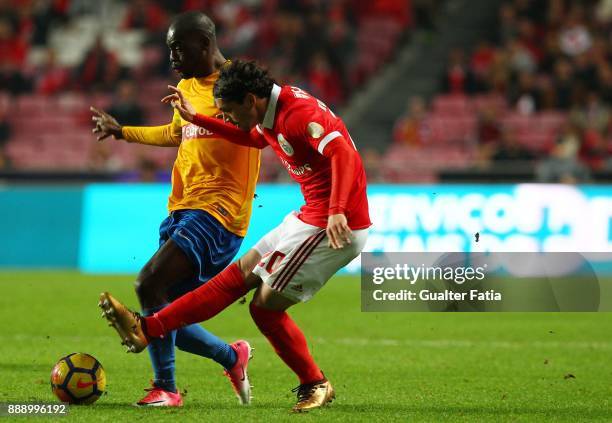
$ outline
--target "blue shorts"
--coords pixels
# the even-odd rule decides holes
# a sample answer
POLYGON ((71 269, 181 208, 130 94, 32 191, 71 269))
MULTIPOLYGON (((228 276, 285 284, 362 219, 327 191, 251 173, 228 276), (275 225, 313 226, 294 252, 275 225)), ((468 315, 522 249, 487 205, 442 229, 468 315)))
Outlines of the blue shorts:
POLYGON ((198 287, 220 272, 231 263, 240 248, 243 238, 230 232, 216 219, 204 210, 187 209, 172 212, 160 225, 160 248, 168 239, 172 239, 187 256, 194 265, 197 273, 193 280, 181 283, 172 288, 168 294, 172 300, 198 287))

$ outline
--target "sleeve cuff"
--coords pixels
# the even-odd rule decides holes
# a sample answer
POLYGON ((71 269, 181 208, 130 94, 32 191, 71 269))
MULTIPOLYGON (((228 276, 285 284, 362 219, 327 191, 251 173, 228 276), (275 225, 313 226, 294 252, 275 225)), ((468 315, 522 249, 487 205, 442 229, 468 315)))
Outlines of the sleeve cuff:
POLYGON ((133 142, 133 140, 129 139, 126 133, 126 126, 122 126, 121 131, 121 135, 124 140, 129 143, 133 142))
POLYGON ((338 131, 333 131, 325 136, 320 142, 317 149, 319 153, 323 155, 325 147, 332 141, 337 138, 342 136, 342 134, 338 131))

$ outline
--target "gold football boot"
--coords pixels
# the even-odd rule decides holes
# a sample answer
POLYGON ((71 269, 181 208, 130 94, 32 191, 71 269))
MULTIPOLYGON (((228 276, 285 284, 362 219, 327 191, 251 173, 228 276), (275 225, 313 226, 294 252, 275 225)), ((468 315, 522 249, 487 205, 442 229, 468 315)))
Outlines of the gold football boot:
POLYGON ((335 398, 335 393, 331 383, 326 379, 309 384, 303 384, 293 389, 292 392, 297 392, 297 396, 298 400, 296 404, 292 409, 293 412, 307 412, 313 409, 322 407, 332 402, 335 398))
POLYGON ((127 347, 127 352, 137 353, 143 351, 147 346, 149 342, 143 329, 143 319, 139 314, 130 310, 113 297, 107 292, 103 292, 100 296, 100 300, 98 305, 103 311, 102 316, 108 320, 110 326, 114 328, 121 338, 121 343, 127 347))

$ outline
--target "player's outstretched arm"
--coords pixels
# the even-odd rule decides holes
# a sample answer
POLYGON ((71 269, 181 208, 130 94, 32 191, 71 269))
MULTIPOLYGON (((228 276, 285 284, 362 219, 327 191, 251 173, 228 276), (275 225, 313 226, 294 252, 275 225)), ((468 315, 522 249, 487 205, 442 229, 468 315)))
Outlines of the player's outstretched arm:
POLYGON ((219 119, 212 118, 198 113, 188 100, 184 96, 180 89, 169 85, 168 87, 173 93, 165 97, 161 100, 163 103, 170 104, 180 115, 185 120, 198 126, 202 127, 235 144, 249 147, 260 148, 265 148, 267 144, 261 135, 254 129, 249 132, 244 131, 233 125, 224 122, 219 119))
POLYGON ((177 131, 172 123, 167 125, 151 127, 137 127, 123 126, 112 116, 106 112, 93 107, 89 107, 93 114, 92 121, 96 124, 92 131, 97 136, 97 140, 101 141, 111 136, 116 140, 123 139, 131 143, 135 143, 158 146, 176 146, 180 144, 180 126, 177 131))

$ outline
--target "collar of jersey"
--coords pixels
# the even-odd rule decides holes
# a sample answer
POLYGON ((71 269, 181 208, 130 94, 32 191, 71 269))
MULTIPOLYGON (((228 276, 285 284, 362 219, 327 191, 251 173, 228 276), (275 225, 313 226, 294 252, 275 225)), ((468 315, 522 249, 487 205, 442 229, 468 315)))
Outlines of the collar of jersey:
POLYGON ((264 117, 263 124, 264 128, 272 129, 274 122, 278 100, 281 92, 281 87, 274 83, 273 85, 267 109, 264 117))
POLYGON ((198 93, 198 88, 204 88, 205 92, 210 92, 210 88, 209 86, 213 85, 218 78, 219 74, 219 70, 218 70, 206 76, 198 77, 193 77, 182 80, 188 82, 189 82, 198 93))

